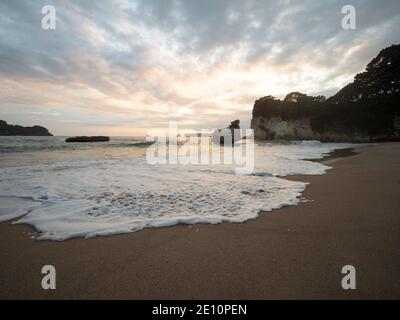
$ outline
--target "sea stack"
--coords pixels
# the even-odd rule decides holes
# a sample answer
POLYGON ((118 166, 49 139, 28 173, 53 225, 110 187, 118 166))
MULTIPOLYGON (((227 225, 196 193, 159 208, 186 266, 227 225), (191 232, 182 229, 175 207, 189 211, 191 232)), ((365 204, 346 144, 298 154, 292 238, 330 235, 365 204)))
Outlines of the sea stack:
POLYGON ((226 143, 234 145, 234 143, 239 141, 241 140, 240 127, 240 120, 234 120, 236 121, 232 121, 228 128, 223 129, 219 129, 214 132, 212 139, 213 142, 217 144, 224 145, 226 143))

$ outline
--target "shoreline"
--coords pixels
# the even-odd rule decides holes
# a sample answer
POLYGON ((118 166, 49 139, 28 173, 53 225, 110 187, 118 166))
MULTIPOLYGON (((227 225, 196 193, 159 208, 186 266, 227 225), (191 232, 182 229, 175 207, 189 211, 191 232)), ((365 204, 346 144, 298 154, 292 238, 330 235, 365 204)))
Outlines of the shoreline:
MULTIPOLYGON (((340 149, 336 149, 328 153, 327 155, 320 159, 303 159, 303 161, 306 161, 322 163, 327 165, 331 161, 337 159, 349 157, 359 154, 355 151, 357 147, 350 147, 348 148, 340 149)), ((13 226, 25 226, 31 230, 28 234, 30 235, 31 240, 40 241, 48 241, 52 242, 52 240, 37 240, 31 238, 33 235, 36 237, 38 233, 35 227, 29 224, 13 224, 29 213, 29 211, 23 215, 6 221, 0 222, 0 224, 8 223, 13 226)), ((291 175, 278 177, 282 179, 304 182, 304 177, 309 176, 306 174, 297 174, 295 175, 291 175)), ((167 228, 179 226, 213 225, 210 223, 205 223, 187 224, 177 223, 179 224, 168 227, 167 228)), ((284 208, 288 207, 297 206, 299 204, 284 207, 278 209, 274 209, 270 211, 266 211, 260 210, 257 219, 261 214, 284 209, 284 208)), ((88 240, 83 237, 77 237, 59 241, 54 240, 54 242, 63 242, 73 240, 88 240)), ((114 234, 107 236, 97 236, 93 238, 96 238, 120 236, 125 234, 129 234, 132 232, 126 232, 128 233, 114 234)), ((165 227, 159 228, 156 227, 152 228, 146 228, 135 232, 140 232, 144 230, 151 229, 164 229, 165 227)), ((229 224, 232 222, 223 222, 219 224, 229 224)), ((306 189, 301 193, 302 198, 306 189)), ((249 221, 255 219, 250 219, 244 223, 246 223, 249 221)))
POLYGON ((336 149, 328 154, 328 155, 320 159, 305 160, 308 161, 312 161, 316 162, 327 163, 331 161, 332 160, 354 156, 358 154, 357 149, 361 147, 350 147, 348 148, 340 149, 336 149))
POLYGON ((260 213, 259 217, 243 224, 195 225, 179 225, 174 227, 147 229, 134 233, 89 239, 74 239, 62 242, 36 241, 29 239, 34 227, 26 225, 11 225, 10 220, 0 224, 0 240, 2 244, 0 252, 0 299, 37 299, 117 298, 128 299, 304 299, 400 298, 400 259, 397 248, 400 243, 400 225, 398 191, 400 172, 396 160, 400 158, 400 143, 389 143, 335 151, 320 161, 334 167, 322 176, 291 176, 287 178, 311 183, 302 194, 310 201, 270 212, 260 213), (357 271, 358 290, 345 292, 340 286, 342 265, 355 264, 357 271), (53 264, 57 270, 57 291, 43 291, 40 286, 42 265, 53 264), (379 165, 383 160, 384 166, 379 165))

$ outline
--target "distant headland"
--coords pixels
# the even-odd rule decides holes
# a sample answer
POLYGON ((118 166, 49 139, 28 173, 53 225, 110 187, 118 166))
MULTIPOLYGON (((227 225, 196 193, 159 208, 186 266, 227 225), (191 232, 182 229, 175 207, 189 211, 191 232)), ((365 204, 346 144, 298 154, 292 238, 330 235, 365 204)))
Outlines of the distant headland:
POLYGON ((0 121, 0 136, 53 136, 46 128, 39 126, 25 127, 17 125, 11 125, 6 123, 8 122, 1 120, 0 121))

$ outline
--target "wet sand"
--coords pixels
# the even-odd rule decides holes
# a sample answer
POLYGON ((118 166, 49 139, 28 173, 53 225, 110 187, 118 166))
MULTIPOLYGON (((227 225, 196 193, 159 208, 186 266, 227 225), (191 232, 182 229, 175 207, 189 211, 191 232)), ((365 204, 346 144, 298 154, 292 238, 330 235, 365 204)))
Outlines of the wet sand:
POLYGON ((307 299, 367 299, 400 298, 400 143, 389 143, 357 148, 357 154, 335 154, 324 161, 335 168, 322 176, 297 176, 289 179, 311 182, 303 196, 311 201, 292 207, 261 214, 259 218, 243 224, 181 226, 159 229, 150 229, 130 234, 86 240, 76 239, 63 242, 34 241, 30 239, 31 227, 23 225, 12 225, 8 222, 0 223, 0 299, 100 299, 307 299), (57 272, 57 290, 45 292, 41 287, 41 267, 48 264, 55 265, 57 272), (341 287, 341 270, 344 265, 354 265, 357 271, 357 290, 344 291, 341 287))

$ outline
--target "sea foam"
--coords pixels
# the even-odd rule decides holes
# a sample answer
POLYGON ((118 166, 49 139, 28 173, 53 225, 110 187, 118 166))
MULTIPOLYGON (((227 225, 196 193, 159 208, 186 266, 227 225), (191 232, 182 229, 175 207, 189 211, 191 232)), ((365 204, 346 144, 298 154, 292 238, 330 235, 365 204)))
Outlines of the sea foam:
POLYGON ((131 232, 150 227, 164 227, 179 224, 189 224, 206 223, 216 224, 224 222, 241 223, 257 217, 261 211, 269 211, 286 206, 296 205, 300 200, 307 183, 285 180, 284 176, 296 174, 324 174, 329 167, 320 163, 302 160, 321 158, 332 150, 350 146, 341 144, 322 144, 318 142, 300 142, 288 144, 258 144, 255 149, 255 171, 248 175, 235 175, 234 167, 213 165, 203 166, 167 165, 155 166, 147 164, 144 158, 85 161, 72 161, 60 163, 6 168, 1 168, 0 195, 0 221, 19 218, 13 222, 33 225, 38 232, 37 239, 60 241, 76 237, 93 237, 131 232))

